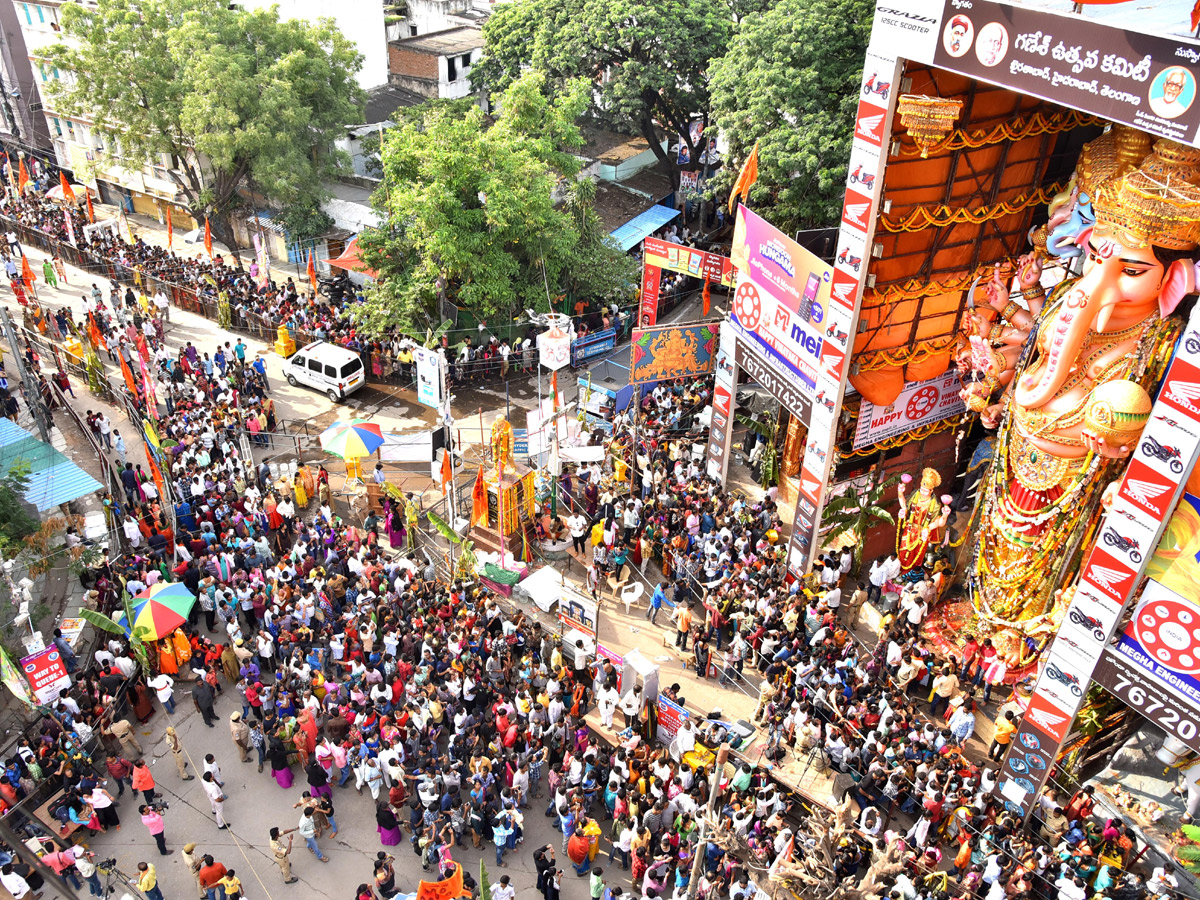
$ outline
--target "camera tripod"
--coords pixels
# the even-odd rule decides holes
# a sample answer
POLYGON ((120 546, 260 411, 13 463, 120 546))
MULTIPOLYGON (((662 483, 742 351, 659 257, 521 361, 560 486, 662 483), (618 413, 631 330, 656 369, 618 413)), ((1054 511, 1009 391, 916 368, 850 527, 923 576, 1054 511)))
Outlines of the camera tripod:
POLYGON ((127 886, 135 891, 135 881, 126 873, 114 864, 110 866, 103 864, 109 861, 105 860, 97 864, 97 872, 104 876, 103 900, 106 900, 116 894, 122 885, 127 886))

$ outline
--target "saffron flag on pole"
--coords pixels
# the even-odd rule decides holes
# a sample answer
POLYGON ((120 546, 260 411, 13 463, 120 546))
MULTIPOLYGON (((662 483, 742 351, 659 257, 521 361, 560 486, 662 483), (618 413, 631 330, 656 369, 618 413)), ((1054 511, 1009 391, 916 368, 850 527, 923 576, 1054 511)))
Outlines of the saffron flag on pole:
POLYGON ((9 154, 5 154, 5 167, 9 183, 14 192, 17 190, 15 171, 11 163, 11 157, 9 154))
POLYGON ((711 282, 706 274, 702 293, 703 303, 703 308, 702 315, 706 317, 709 315, 711 300, 711 282))
POLYGON ((89 223, 95 223, 95 215, 92 200, 89 192, 85 192, 85 197, 88 214, 89 223))
POLYGON ((65 173, 60 171, 60 184, 64 200, 73 203, 77 200, 76 199, 74 192, 66 178, 65 173))
POLYGON ((206 215, 204 226, 204 246, 211 260, 213 257, 213 243, 210 225, 208 217, 206 215))
POLYGON ((735 210, 736 204, 739 197, 748 197, 748 192, 758 178, 758 144, 757 140, 749 155, 743 164, 729 197, 729 209, 731 213, 735 210))
POLYGON ((88 333, 95 350, 99 351, 101 349, 108 351, 107 345, 103 335, 98 326, 92 313, 88 313, 88 333))
POLYGON ((450 451, 447 448, 444 453, 441 468, 441 487, 444 494, 446 490, 453 479, 453 464, 450 451))
POLYGON ((173 249, 173 228, 171 208, 169 204, 166 207, 166 224, 168 243, 168 250, 173 249))
POLYGON ((22 253, 22 280, 24 281, 26 288, 32 290, 32 285, 36 280, 36 276, 32 270, 27 256, 22 253))
POLYGON ((130 394, 140 405, 140 398, 135 379, 123 352, 119 352, 118 357, 123 376, 130 394))
POLYGON ((24 193, 26 186, 29 184, 30 180, 23 158, 19 162, 18 190, 20 193, 24 193))
POLYGON ((318 287, 317 274, 315 268, 312 248, 308 250, 307 273, 314 295, 318 293, 318 287))
POLYGON ((487 489, 484 477, 484 468, 480 465, 472 492, 473 507, 472 512, 472 526, 488 527, 488 508, 487 489))

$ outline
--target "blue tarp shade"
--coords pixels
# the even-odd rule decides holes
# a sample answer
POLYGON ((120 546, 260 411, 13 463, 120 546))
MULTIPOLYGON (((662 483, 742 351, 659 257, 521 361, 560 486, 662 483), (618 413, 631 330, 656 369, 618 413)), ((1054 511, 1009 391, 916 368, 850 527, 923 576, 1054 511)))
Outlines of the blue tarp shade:
POLYGON ((34 438, 31 434, 5 418, 0 418, 0 475, 6 475, 16 462, 23 461, 29 465, 28 486, 23 498, 42 512, 53 509, 61 504, 102 489, 102 485, 56 449, 34 438))
POLYGON ((681 213, 679 209, 657 204, 619 227, 610 234, 615 239, 622 251, 628 251, 681 213))

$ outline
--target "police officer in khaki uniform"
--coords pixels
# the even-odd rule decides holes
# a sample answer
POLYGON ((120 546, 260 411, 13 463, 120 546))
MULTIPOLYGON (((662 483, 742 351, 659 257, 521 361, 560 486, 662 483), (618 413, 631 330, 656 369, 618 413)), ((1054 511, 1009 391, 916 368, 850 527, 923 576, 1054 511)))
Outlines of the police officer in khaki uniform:
POLYGON ((189 842, 182 847, 181 855, 186 866, 192 874, 196 884, 199 900, 205 900, 206 893, 199 880, 198 873, 203 864, 201 855, 196 854, 197 843, 193 842, 189 842))
POLYGON ((281 832, 278 827, 271 827, 270 832, 270 845, 275 861, 279 867, 285 884, 292 884, 299 880, 291 874, 290 855, 293 841, 292 834, 298 828, 291 828, 281 832), (288 835, 286 843, 281 839, 288 835))

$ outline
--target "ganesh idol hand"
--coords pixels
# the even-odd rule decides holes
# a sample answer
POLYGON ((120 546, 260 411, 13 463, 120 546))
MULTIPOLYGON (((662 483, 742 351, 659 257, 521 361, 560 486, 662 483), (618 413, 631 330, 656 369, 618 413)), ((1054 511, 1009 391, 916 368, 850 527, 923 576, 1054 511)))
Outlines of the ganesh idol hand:
POLYGON ((1026 290, 1039 284, 1043 266, 1042 261, 1039 256, 1033 253, 1027 253, 1017 259, 1017 282, 1022 290, 1026 290))
POLYGON ((1109 459, 1122 459, 1128 457, 1132 451, 1132 447, 1125 445, 1117 445, 1111 444, 1085 428, 1080 433, 1084 447, 1090 451, 1109 459))
POLYGON ((994 267, 992 279, 988 283, 985 289, 988 304, 998 311, 1002 311, 1007 305, 1009 301, 1009 290, 1001 274, 1000 265, 998 262, 994 267))
POLYGON ((980 421, 985 429, 994 429, 999 425, 1003 410, 1003 404, 993 404, 985 409, 981 414, 980 421))

